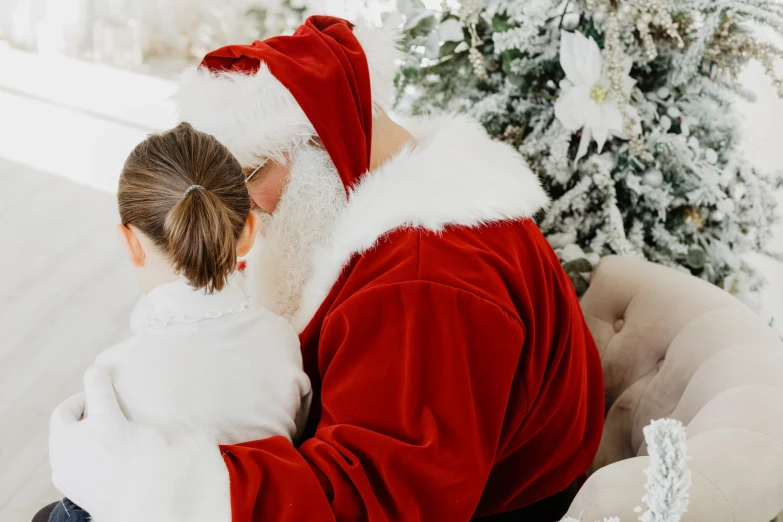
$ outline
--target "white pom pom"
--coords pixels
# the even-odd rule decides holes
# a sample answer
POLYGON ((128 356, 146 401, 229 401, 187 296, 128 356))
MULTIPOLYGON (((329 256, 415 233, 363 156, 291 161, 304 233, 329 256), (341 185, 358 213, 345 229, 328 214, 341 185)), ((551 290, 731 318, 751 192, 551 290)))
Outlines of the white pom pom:
POLYGON ((663 182, 663 175, 660 170, 655 169, 651 169, 646 172, 643 176, 643 182, 647 185, 653 187, 660 187, 663 182))
POLYGON ((577 29, 579 25, 580 19, 580 14, 572 12, 573 13, 568 13, 564 15, 562 22, 564 29, 568 31, 573 31, 577 29))
POLYGON ((561 259, 565 262, 574 261, 572 260, 580 259, 585 257, 584 251, 577 245, 572 243, 566 246, 560 251, 560 255, 561 259))
POLYGON ((718 210, 730 215, 734 212, 735 208, 735 204, 732 200, 727 198, 717 203, 717 208, 718 210))

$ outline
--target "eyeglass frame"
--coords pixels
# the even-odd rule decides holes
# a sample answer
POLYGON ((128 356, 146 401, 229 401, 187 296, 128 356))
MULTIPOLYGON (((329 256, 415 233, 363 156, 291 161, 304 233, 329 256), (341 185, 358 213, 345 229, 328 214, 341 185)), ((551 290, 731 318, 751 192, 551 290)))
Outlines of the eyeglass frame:
POLYGON ((269 159, 266 159, 251 172, 245 179, 245 184, 246 184, 257 174, 259 170, 265 166, 269 161, 269 159))

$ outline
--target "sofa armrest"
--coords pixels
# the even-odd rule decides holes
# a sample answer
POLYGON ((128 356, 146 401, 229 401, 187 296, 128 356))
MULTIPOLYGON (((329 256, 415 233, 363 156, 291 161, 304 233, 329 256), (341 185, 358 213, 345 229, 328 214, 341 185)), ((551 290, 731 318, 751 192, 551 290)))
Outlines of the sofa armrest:
POLYGON ((589 522, 611 516, 620 516, 622 520, 637 520, 633 508, 640 505, 646 478, 643 472, 648 461, 641 429, 653 419, 672 417, 687 426, 692 481, 690 511, 683 520, 735 520, 739 522, 768 522, 783 509, 783 344, 772 330, 741 302, 710 284, 674 270, 639 260, 609 257, 597 267, 591 286, 581 304, 601 354, 606 384, 607 416, 602 442, 589 479, 571 507, 570 516, 589 522))

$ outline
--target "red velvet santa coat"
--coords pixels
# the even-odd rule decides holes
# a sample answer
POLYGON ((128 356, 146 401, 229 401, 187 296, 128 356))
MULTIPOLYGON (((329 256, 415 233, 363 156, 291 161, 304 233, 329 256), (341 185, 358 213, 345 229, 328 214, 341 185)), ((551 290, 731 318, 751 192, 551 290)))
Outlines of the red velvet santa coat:
POLYGON ((512 149, 490 140, 479 126, 458 116, 409 124, 419 143, 415 149, 403 151, 383 167, 365 175, 333 229, 332 241, 316 255, 316 271, 307 289, 299 316, 304 364, 314 389, 310 434, 298 449, 281 437, 222 448, 230 479, 233 522, 364 520, 458 521, 519 508, 561 491, 586 471, 597 449, 603 425, 603 381, 600 361, 570 282, 556 256, 530 217, 547 203, 535 177, 512 149))

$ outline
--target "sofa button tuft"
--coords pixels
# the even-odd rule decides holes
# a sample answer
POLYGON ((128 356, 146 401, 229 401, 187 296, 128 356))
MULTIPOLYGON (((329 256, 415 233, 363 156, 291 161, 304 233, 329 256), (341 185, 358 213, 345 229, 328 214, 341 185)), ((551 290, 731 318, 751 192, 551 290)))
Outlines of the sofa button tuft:
POLYGON ((622 319, 618 319, 614 324, 614 331, 617 333, 621 331, 624 326, 624 320, 622 319))

